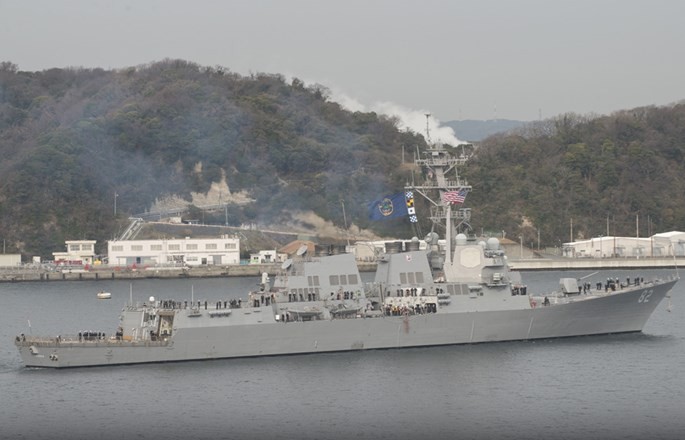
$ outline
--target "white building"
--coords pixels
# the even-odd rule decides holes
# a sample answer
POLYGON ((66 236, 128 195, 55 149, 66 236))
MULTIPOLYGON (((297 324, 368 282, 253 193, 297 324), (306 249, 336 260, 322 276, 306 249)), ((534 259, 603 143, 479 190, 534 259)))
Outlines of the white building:
POLYGON ((97 240, 69 240, 65 242, 67 250, 66 252, 53 252, 53 258, 56 264, 61 265, 92 265, 95 257, 94 247, 97 240))
POLYGON ((670 256, 685 256, 685 232, 673 231, 670 232, 655 234, 653 238, 656 247, 663 250, 663 255, 670 256))
POLYGON ((0 267, 6 267, 21 266, 21 254, 0 254, 0 267))
POLYGON ((275 250, 262 250, 257 253, 251 254, 250 259, 250 264, 267 264, 281 262, 285 261, 287 258, 287 254, 279 253, 275 250))
POLYGON ((198 238, 151 240, 132 240, 108 241, 108 257, 110 266, 154 265, 186 265, 191 266, 240 264, 240 243, 238 238, 223 235, 219 238, 202 239, 198 238))
POLYGON ((574 258, 595 258, 630 257, 634 258, 676 256, 685 256, 685 233, 675 231, 660 234, 656 234, 651 237, 621 237, 609 236, 598 237, 587 240, 565 243, 563 245, 563 256, 574 258))

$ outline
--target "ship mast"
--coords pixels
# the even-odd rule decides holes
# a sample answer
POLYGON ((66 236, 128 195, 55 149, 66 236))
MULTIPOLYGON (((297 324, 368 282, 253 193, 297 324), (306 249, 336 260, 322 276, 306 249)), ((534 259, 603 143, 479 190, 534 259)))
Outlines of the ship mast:
POLYGON ((430 114, 426 114, 427 122, 426 132, 428 148, 420 157, 417 151, 417 156, 414 161, 415 165, 423 171, 423 182, 419 184, 415 182, 407 185, 406 189, 414 191, 422 196, 430 204, 430 213, 429 217, 433 224, 432 231, 437 225, 443 228, 449 211, 453 223, 458 231, 463 232, 470 231, 471 227, 469 223, 471 215, 471 209, 459 204, 457 209, 443 201, 443 195, 448 192, 459 191, 470 191, 471 187, 466 180, 459 176, 458 168, 465 165, 469 158, 462 148, 462 153, 457 157, 445 148, 441 142, 431 142, 430 138, 428 122, 430 114))
MULTIPOLYGON (((445 193, 468 192, 472 189, 467 181, 459 176, 458 170, 465 165, 469 157, 466 153, 462 144, 462 153, 458 156, 439 142, 433 142, 430 137, 429 124, 430 114, 426 114, 426 139, 428 147, 422 154, 417 151, 414 162, 416 166, 422 170, 422 182, 418 183, 414 181, 406 186, 406 190, 411 191, 422 196, 427 202, 430 209, 429 216, 432 223, 430 231, 444 230, 447 243, 451 243, 453 236, 460 232, 467 233, 471 230, 470 222, 471 214, 471 208, 466 208, 461 204, 452 204, 444 200, 445 193)), ((445 257, 447 261, 451 261, 451 252, 447 252, 445 257)))

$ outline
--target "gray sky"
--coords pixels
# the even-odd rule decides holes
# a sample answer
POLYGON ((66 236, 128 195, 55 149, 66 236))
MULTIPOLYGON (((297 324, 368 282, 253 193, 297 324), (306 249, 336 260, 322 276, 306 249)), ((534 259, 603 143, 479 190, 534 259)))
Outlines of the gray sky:
POLYGON ((240 74, 255 72, 277 73, 330 87, 334 99, 345 103, 352 110, 390 111, 426 124, 422 113, 430 112, 439 120, 499 118, 533 120, 567 112, 607 114, 617 110, 647 105, 664 105, 685 99, 685 0, 510 0, 424 0, 418 1, 395 0, 251 0, 245 1, 163 0, 0 0, 0 60, 15 62, 22 71, 73 66, 115 68, 139 65, 174 57, 210 66, 220 65, 240 74))

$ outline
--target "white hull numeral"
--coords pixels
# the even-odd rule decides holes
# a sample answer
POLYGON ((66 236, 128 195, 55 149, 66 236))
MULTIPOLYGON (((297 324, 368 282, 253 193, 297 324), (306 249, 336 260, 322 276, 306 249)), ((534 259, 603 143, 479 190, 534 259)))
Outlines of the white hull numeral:
POLYGON ((643 291, 639 298, 638 299, 638 303, 645 303, 649 302, 649 299, 652 294, 653 294, 653 290, 652 289, 648 289, 648 290, 643 291))

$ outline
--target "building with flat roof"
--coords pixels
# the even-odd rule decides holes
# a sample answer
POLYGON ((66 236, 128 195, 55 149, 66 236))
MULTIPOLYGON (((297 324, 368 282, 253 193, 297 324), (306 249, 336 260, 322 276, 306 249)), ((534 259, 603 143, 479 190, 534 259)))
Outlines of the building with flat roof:
POLYGON ((0 254, 0 267, 12 267, 21 265, 21 254, 0 254))
POLYGON ((652 257, 681 256, 685 255, 685 233, 677 231, 673 231, 654 235, 650 237, 628 237, 602 236, 580 241, 563 243, 563 256, 577 258, 596 258, 629 257, 637 258, 652 257))
POLYGON ((110 266, 157 265, 190 266, 223 265, 240 264, 240 239, 225 235, 218 238, 196 238, 174 239, 140 240, 116 240, 108 242, 108 262, 110 266))
POLYGON ((95 257, 95 251, 94 251, 96 240, 67 240, 65 242, 67 250, 66 252, 53 252, 53 258, 56 265, 89 265, 93 264, 95 257))
POLYGON ((287 254, 279 253, 275 250, 263 250, 256 253, 250 254, 250 264, 270 264, 274 263, 283 262, 287 259, 287 254))

